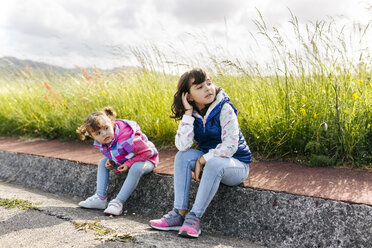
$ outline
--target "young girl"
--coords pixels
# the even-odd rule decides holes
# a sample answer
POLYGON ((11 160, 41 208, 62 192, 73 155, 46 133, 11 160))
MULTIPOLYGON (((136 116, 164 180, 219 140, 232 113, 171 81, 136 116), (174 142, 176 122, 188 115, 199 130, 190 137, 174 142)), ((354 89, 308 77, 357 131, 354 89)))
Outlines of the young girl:
POLYGON ((155 229, 162 230, 177 230, 180 235, 188 237, 197 237, 201 234, 200 225, 200 219, 217 191, 219 186, 220 182, 230 186, 236 186, 243 182, 248 176, 251 159, 251 152, 240 130, 235 109, 224 91, 213 84, 209 75, 201 69, 194 69, 183 74, 179 80, 172 107, 173 118, 181 120, 175 139, 175 144, 179 151, 175 157, 174 180, 174 188, 175 194, 174 209, 160 219, 150 221, 150 226, 155 229), (194 172, 196 182, 200 182, 195 200, 191 210, 187 214, 189 188, 191 183, 192 171, 194 172), (197 150, 191 148, 194 138, 197 144, 197 150))
POLYGON ((94 195, 79 203, 80 207, 95 209, 104 209, 104 213, 110 215, 120 215, 122 212, 123 204, 131 194, 137 185, 142 175, 146 174, 151 172, 157 164, 159 160, 157 151, 155 147, 140 130, 140 128, 136 122, 128 120, 114 119, 116 114, 111 107, 106 107, 101 111, 95 112, 89 115, 81 126, 77 130, 83 140, 88 136, 94 139, 94 145, 106 157, 101 159, 98 165, 97 176, 97 190, 94 195), (129 171, 126 179, 117 197, 109 202, 107 207, 106 191, 109 179, 109 170, 115 169, 117 174, 129 171))

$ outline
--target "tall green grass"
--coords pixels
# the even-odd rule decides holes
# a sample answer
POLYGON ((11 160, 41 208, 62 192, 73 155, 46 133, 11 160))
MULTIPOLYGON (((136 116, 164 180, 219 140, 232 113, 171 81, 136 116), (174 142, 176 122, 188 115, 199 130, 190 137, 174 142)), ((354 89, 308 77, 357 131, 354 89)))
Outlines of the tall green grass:
POLYGON ((3 83, 1 87, 0 103, 0 135, 16 135, 24 136, 66 139, 70 140, 79 139, 75 131, 89 113, 101 109, 105 106, 112 106, 116 111, 119 118, 136 120, 140 125, 143 131, 151 137, 157 144, 170 147, 172 142, 177 124, 169 119, 169 107, 171 103, 171 96, 175 86, 176 79, 162 75, 145 71, 125 72, 102 76, 98 70, 91 74, 84 70, 80 77, 68 77, 56 76, 53 81, 42 81, 37 78, 31 77, 11 83, 3 83))
MULTIPOLYGON (((347 165, 357 167, 372 167, 372 110, 372 74, 369 49, 362 41, 368 27, 356 27, 347 38, 343 31, 345 27, 338 28, 333 21, 325 21, 310 23, 303 27, 299 25, 296 17, 292 16, 290 21, 293 28, 292 38, 285 36, 277 29, 267 27, 263 18, 255 21, 259 33, 266 41, 272 52, 273 60, 263 66, 244 58, 229 58, 213 54, 209 48, 204 55, 215 84, 224 88, 239 111, 239 120, 242 130, 254 154, 267 158, 294 158, 315 166, 347 165), (350 38, 359 42, 347 43, 350 38), (352 56, 348 53, 356 52, 360 54, 352 56)), ((173 119, 169 118, 173 96, 180 73, 169 73, 169 59, 155 47, 146 51, 134 49, 133 53, 137 58, 141 66, 135 70, 112 73, 103 73, 97 70, 88 73, 84 70, 78 75, 61 76, 56 74, 54 78, 46 78, 30 71, 21 77, 8 78, 3 75, 0 82, 0 135, 11 136, 25 136, 74 140, 79 138, 75 131, 89 113, 105 106, 112 106, 117 112, 119 118, 136 120, 143 130, 157 146, 172 149, 177 125, 173 119)), ((174 61, 172 71, 175 64, 182 64, 183 61, 174 61)), ((189 63, 191 68, 195 61, 189 63)))

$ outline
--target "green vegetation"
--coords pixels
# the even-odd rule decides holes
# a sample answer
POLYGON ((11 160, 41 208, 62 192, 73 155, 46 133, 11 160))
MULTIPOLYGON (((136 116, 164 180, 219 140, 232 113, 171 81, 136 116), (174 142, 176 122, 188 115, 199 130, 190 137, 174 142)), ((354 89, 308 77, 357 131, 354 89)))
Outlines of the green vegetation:
MULTIPOLYGON (((269 158, 289 158, 308 162, 312 166, 322 166, 347 165, 355 167, 372 167, 372 109, 372 74, 370 52, 362 41, 368 27, 354 28, 349 38, 345 36, 344 27, 339 28, 332 22, 323 21, 299 27, 296 17, 292 17, 294 43, 275 28, 270 32, 263 19, 255 21, 260 33, 266 39, 274 59, 264 67, 245 59, 219 57, 208 48, 203 57, 211 63, 208 69, 212 72, 213 81, 219 86, 223 87, 238 110, 241 128, 253 152, 262 157, 269 158), (347 40, 357 40, 356 45, 348 45, 347 40), (347 56, 356 51, 358 56, 347 56)), ((89 113, 107 106, 112 106, 117 112, 119 118, 136 120, 144 132, 159 147, 172 149, 177 125, 169 116, 173 96, 180 73, 170 73, 164 65, 167 60, 155 47, 152 54, 133 50, 142 66, 132 71, 107 72, 103 73, 97 70, 89 72, 82 69, 80 74, 45 76, 32 70, 25 70, 21 76, 14 77, 0 76, 0 136, 23 136, 73 140, 79 139, 75 131, 89 113)))
POLYGON ((96 238, 103 241, 112 241, 127 242, 134 241, 135 239, 131 234, 127 233, 123 233, 119 234, 114 230, 110 228, 108 228, 100 224, 99 225, 99 221, 89 222, 90 221, 78 222, 74 221, 73 224, 76 229, 85 231, 88 229, 92 230, 96 232, 97 232, 96 238))
POLYGON ((16 208, 24 210, 25 209, 38 209, 37 205, 39 205, 42 203, 34 203, 27 200, 17 199, 18 198, 14 198, 10 199, 0 199, 0 206, 2 206, 8 209, 16 208))

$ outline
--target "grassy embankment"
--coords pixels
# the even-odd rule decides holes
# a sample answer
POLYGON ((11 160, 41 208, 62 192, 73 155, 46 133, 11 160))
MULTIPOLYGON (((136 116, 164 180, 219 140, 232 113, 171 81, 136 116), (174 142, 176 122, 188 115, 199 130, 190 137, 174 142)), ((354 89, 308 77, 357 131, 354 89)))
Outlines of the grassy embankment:
MULTIPOLYGON (((371 151, 372 143, 372 74, 368 46, 358 50, 360 54, 358 61, 347 56, 350 52, 342 33, 332 23, 322 22, 307 26, 305 34, 301 31, 296 19, 292 16, 293 32, 297 42, 295 46, 290 46, 277 29, 270 33, 262 20, 255 22, 260 32, 272 48, 273 62, 264 68, 243 59, 224 59, 207 52, 204 55, 211 60, 209 68, 215 83, 224 88, 239 111, 239 119, 242 130, 252 150, 257 155, 267 158, 289 158, 305 161, 310 165, 330 166, 335 165, 349 165, 355 167, 371 167, 372 159, 371 151)), ((153 70, 162 66, 161 55, 154 60, 146 58, 146 54, 135 53, 143 67, 130 72, 126 71, 108 74, 96 71, 89 73, 83 70, 80 75, 61 76, 57 74, 47 77, 31 70, 22 71, 22 76, 10 78, 3 74, 0 80, 0 136, 25 136, 71 140, 78 139, 75 129, 89 113, 108 105, 113 107, 118 113, 118 117, 136 120, 151 140, 160 147, 173 147, 175 133, 177 126, 173 119, 169 118, 172 99, 179 75, 170 75, 161 70, 153 70)), ((361 40, 367 29, 360 28, 358 33, 361 40)))

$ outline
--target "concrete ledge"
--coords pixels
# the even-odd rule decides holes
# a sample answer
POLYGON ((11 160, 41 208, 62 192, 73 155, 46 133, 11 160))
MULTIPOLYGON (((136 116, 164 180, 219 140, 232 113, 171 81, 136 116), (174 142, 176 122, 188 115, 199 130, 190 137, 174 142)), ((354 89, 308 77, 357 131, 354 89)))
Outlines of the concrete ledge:
MULTIPOLYGON (((222 184, 203 217, 202 226, 203 231, 219 234, 229 235, 247 239, 254 242, 272 247, 369 247, 372 243, 372 206, 360 204, 353 204, 318 198, 295 195, 266 190, 238 187, 232 188, 222 184)), ((76 162, 32 155, 7 152, 0 152, 0 178, 6 181, 44 190, 48 192, 65 194, 83 198, 87 197, 94 193, 96 181, 96 166, 83 164, 76 162)), ((173 177, 168 175, 149 174, 143 177, 138 186, 124 206, 126 210, 153 218, 159 218, 173 207, 173 177)), ((117 176, 112 172, 108 192, 109 198, 118 193, 123 181, 123 176, 117 176)), ((190 202, 193 202, 198 184, 193 180, 190 191, 190 202)))

